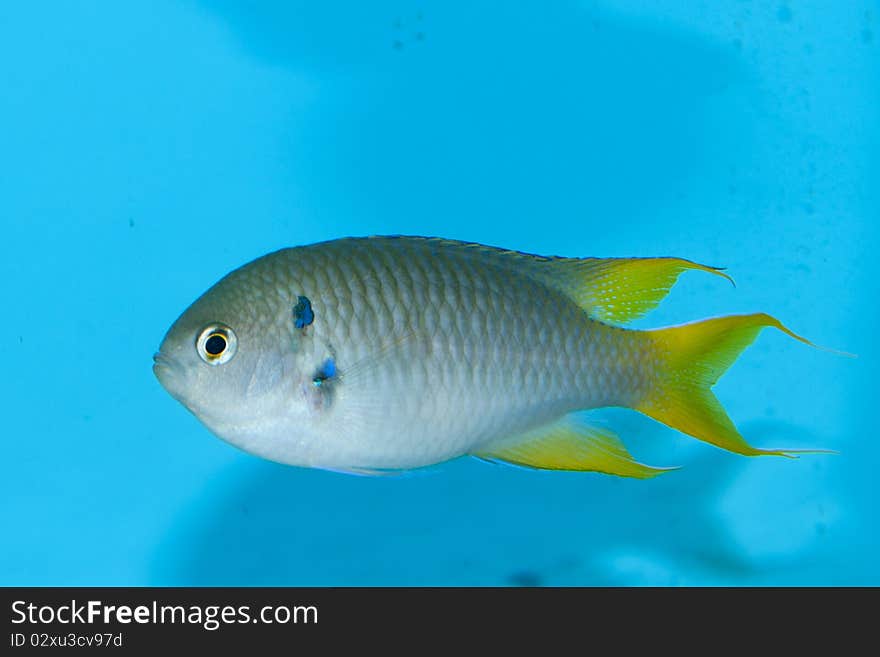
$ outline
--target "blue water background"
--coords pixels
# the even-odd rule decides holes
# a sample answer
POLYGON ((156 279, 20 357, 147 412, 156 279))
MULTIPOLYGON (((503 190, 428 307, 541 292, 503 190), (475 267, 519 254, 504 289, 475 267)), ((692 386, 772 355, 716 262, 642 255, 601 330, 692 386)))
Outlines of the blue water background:
POLYGON ((877 2, 635 2, 196 2, 77 2, 0 3, 0 261, 3 435, 0 476, 0 585, 692 584, 880 584, 878 506, 878 238, 880 215, 880 7, 877 2), (858 360, 829 355, 767 330, 715 388, 748 440, 762 446, 823 447, 841 452, 793 460, 733 456, 632 413, 612 410, 605 418, 643 461, 684 469, 648 482, 585 474, 531 472, 461 459, 414 477, 369 479, 280 466, 244 454, 215 438, 162 390, 151 373, 151 357, 168 326, 193 299, 229 270, 272 249, 344 236, 389 233, 440 235, 546 254, 609 256, 676 255, 730 268, 738 287, 702 274, 685 274, 664 305, 638 325, 656 326, 725 313, 769 311, 816 342, 858 353, 858 360))

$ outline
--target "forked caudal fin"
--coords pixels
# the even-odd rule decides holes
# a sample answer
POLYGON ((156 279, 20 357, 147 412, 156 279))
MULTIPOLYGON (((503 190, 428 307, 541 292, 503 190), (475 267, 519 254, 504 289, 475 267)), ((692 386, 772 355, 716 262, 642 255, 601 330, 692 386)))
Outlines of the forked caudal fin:
POLYGON ((816 450, 760 449, 748 444, 738 431, 717 398, 710 389, 764 327, 773 327, 810 346, 818 346, 793 332, 772 316, 760 313, 715 318, 672 327, 646 331, 654 345, 659 363, 654 387, 635 409, 677 430, 727 450, 745 455, 776 455, 791 456, 797 453, 823 451, 816 450))

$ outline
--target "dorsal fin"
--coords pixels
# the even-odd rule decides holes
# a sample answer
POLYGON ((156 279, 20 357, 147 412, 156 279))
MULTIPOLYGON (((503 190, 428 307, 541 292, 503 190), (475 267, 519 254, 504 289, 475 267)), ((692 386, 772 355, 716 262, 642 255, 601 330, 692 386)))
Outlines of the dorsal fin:
POLYGON ((369 239, 397 240, 401 244, 432 249, 453 250, 467 258, 485 258, 496 267, 530 273, 547 285, 564 293, 595 319, 609 323, 622 324, 638 319, 657 306, 668 293, 680 274, 686 270, 699 270, 721 276, 733 282, 732 278, 720 269, 679 258, 667 257, 633 258, 574 258, 554 256, 542 256, 450 239, 400 236, 384 238, 377 236, 369 239))
POLYGON ((667 294, 683 271, 691 269, 703 271, 721 276, 733 282, 730 276, 716 268, 700 264, 684 259, 668 257, 650 258, 606 258, 560 259, 542 264, 548 279, 569 296, 591 316, 605 322, 621 324, 640 318, 658 305, 667 294))

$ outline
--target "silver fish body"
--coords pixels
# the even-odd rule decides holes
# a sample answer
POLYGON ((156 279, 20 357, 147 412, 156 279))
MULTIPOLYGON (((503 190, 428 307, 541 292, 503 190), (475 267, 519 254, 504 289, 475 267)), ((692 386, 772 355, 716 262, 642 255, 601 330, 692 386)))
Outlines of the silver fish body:
POLYGON ((259 456, 290 464, 335 469, 401 469, 427 465, 471 453, 488 444, 544 424, 577 409, 626 404, 639 394, 646 355, 633 332, 593 320, 571 298, 532 275, 519 257, 446 240, 391 238, 347 239, 278 251, 234 271, 201 297, 170 330, 162 346, 160 361, 178 359, 187 365, 156 367, 161 382, 220 437, 259 456), (218 374, 188 353, 198 330, 215 321, 232 327, 238 336, 238 351, 222 383, 203 391, 178 370, 206 370, 206 375, 218 374), (316 320, 304 330, 296 330, 290 313, 300 295, 309 298, 316 320), (313 382, 315 371, 330 357, 339 369, 336 379, 318 389, 313 382))
MULTIPOLYGON (((413 469, 472 453, 536 467, 596 470, 631 476, 651 476, 655 469, 628 470, 632 460, 614 436, 564 424, 573 411, 608 406, 633 407, 696 436, 703 430, 687 418, 667 420, 678 398, 657 396, 673 349, 679 349, 681 333, 636 331, 617 326, 611 320, 628 320, 655 306, 683 269, 718 270, 676 259, 591 259, 547 258, 436 238, 381 237, 344 239, 278 251, 258 259, 227 275, 190 306, 169 330, 156 357, 155 372, 163 386, 221 438, 253 454, 286 464, 355 472, 413 469), (221 334, 219 343, 205 342, 211 330, 221 334), (206 343, 214 352, 229 347, 223 357, 205 353, 206 343), (537 451, 528 446, 539 441, 546 446, 537 451)), ((735 334, 772 324, 768 315, 754 315, 735 334)), ((737 435, 721 446, 746 453, 749 448, 737 435)), ((684 375, 676 373, 667 382, 680 388, 684 375)), ((728 335, 707 325, 708 337, 728 335)))

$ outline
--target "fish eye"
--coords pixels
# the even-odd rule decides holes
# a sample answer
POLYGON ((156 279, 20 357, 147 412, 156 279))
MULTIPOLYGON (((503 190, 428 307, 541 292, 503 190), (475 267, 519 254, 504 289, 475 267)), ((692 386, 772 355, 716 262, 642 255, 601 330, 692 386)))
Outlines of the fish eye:
POLYGON ((237 344, 237 338, 232 329, 222 324, 213 324, 203 329, 199 335, 196 346, 198 352, 203 361, 210 365, 219 365, 228 361, 235 355, 237 344))

